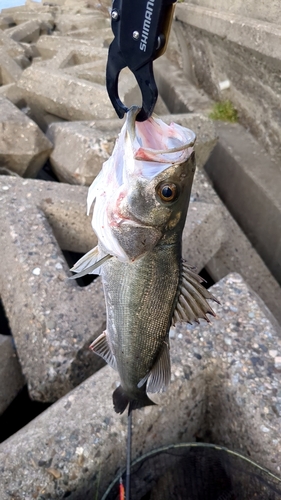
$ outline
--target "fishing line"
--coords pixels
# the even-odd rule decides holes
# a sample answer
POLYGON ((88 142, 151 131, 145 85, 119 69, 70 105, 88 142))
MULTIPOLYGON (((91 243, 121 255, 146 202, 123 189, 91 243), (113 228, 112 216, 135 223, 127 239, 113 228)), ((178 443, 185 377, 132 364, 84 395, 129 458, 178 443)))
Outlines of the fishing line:
POLYGON ((130 500, 130 493, 131 471, 131 461, 132 439, 132 411, 129 404, 128 416, 127 427, 127 441, 126 472, 126 489, 125 487, 126 500, 130 500))

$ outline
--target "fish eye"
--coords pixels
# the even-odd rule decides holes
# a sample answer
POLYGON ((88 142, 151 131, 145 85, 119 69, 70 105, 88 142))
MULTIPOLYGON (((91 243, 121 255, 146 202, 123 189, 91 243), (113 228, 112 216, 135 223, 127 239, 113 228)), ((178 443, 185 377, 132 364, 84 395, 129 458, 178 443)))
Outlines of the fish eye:
POLYGON ((167 202, 171 202, 176 200, 179 194, 179 190, 177 186, 173 183, 162 183, 157 186, 156 191, 161 200, 167 202))

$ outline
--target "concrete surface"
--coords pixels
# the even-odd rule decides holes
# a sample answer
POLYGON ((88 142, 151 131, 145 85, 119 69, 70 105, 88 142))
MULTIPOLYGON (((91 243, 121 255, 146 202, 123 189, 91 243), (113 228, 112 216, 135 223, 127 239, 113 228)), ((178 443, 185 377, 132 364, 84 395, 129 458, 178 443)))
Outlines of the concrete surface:
POLYGON ((35 177, 46 161, 52 149, 52 144, 41 131, 35 123, 31 120, 7 99, 0 97, 0 109, 1 107, 0 121, 2 129, 2 133, 0 136, 0 159, 1 165, 15 172, 19 175, 24 176, 35 177))
MULTIPOLYGON (((239 227, 217 195, 212 188, 210 181, 202 170, 197 169, 195 174, 191 196, 191 201, 198 202, 211 203, 217 206, 221 213, 225 230, 225 238, 218 252, 208 263, 206 268, 215 282, 220 280, 228 274, 234 272, 239 272, 243 278, 261 298, 274 316, 281 326, 281 288, 279 284, 273 276, 246 236, 239 227)), ((279 326, 279 331, 281 336, 281 331, 279 326)), ((270 316, 270 321, 273 321, 270 316)))
POLYGON ((18 80, 21 74, 22 70, 20 66, 5 52, 7 51, 0 50, 0 85, 4 85, 12 83, 18 80))
POLYGON ((189 209, 187 222, 182 235, 182 257, 189 263, 196 267, 196 268, 199 273, 217 253, 225 240, 226 236, 226 228, 224 224, 222 213, 218 206, 213 204, 200 202, 199 204, 191 202, 189 209))
MULTIPOLYGON (((17 24, 18 25, 28 21, 34 21, 35 17, 37 22, 39 22, 40 28, 42 32, 42 26, 50 26, 50 28, 54 28, 54 17, 52 13, 50 12, 38 12, 30 11, 26 10, 21 12, 17 12, 17 9, 14 9, 14 13, 12 15, 13 22, 17 24)), ((42 7, 41 5, 41 9, 43 10, 42 7)))
POLYGON ((76 78, 58 71, 50 71, 36 65, 25 70, 17 84, 18 88, 22 91, 24 98, 29 105, 68 120, 90 120, 98 118, 115 118, 115 112, 112 106, 104 86, 76 78))
POLYGON ((187 2, 177 4, 176 19, 186 24, 189 24, 201 30, 205 30, 212 33, 212 34, 243 46, 248 49, 258 52, 268 57, 279 59, 280 55, 279 47, 281 36, 281 29, 278 23, 273 22, 269 23, 260 21, 230 12, 225 9, 221 10, 217 6, 215 9, 187 2))
POLYGON ((15 104, 19 109, 26 106, 26 104, 23 99, 22 97, 22 93, 18 88, 16 84, 17 83, 11 83, 4 85, 0 86, 0 97, 8 99, 11 103, 15 104))
MULTIPOLYGON (((97 241, 91 227, 91 218, 86 216, 86 205, 87 189, 68 185, 0 176, 0 229, 0 253, 3 257, 0 262, 0 292, 14 338, 22 368, 27 381, 31 398, 42 401, 54 401, 66 393, 103 365, 101 358, 93 357, 89 348, 90 343, 105 329, 105 308, 102 288, 100 278, 88 286, 81 289, 75 281, 67 281, 70 272, 60 248, 74 251, 85 252, 96 245, 97 241)), ((183 248, 183 255, 188 258, 191 265, 203 267, 216 253, 221 244, 222 236, 220 212, 212 206, 198 203, 193 211, 191 204, 184 234, 184 241, 188 245, 188 249, 183 248), (212 239, 208 240, 211 225, 212 239), (197 248, 204 241, 204 249, 197 248)))
POLYGON ((25 382, 17 356, 12 337, 0 334, 0 415, 2 414, 13 400, 20 390, 25 384, 25 382))
MULTIPOLYGON (((133 438, 132 457, 135 458, 157 447, 180 442, 207 441, 226 446, 241 453, 267 468, 273 473, 280 475, 281 451, 281 417, 280 368, 281 342, 255 296, 238 274, 232 274, 211 289, 221 302, 221 306, 214 304, 217 316, 209 326, 203 323, 195 327, 181 326, 171 332, 172 381, 167 393, 153 396, 158 405, 135 411, 133 415, 133 438)), ((1 500, 37 498, 41 500, 68 498, 72 500, 100 498, 111 481, 125 465, 126 427, 127 415, 116 415, 112 407, 112 394, 119 376, 109 366, 95 374, 6 441, 0 445, 0 461, 2 465, 0 478, 1 500)))
MULTIPOLYGON (((274 13, 278 7, 275 1, 267 10, 272 13, 271 22, 261 20, 261 11, 265 12, 265 3, 262 2, 262 11, 258 7, 253 15, 254 3, 250 2, 251 8, 248 12, 248 17, 239 12, 237 1, 232 3, 236 7, 232 10, 228 5, 221 9, 219 4, 217 8, 212 3, 213 8, 206 7, 207 2, 198 0, 199 6, 189 2, 177 4, 176 17, 183 33, 181 46, 185 46, 184 52, 189 54, 190 61, 189 66, 196 84, 216 100, 230 100, 238 110, 240 123, 249 128, 251 132, 271 155, 277 157, 279 162, 281 158, 280 146, 281 136, 281 124, 280 119, 281 107, 279 74, 281 65, 280 42, 281 41, 280 14, 274 20, 274 13), (230 83, 228 90, 220 90, 219 84, 227 79, 230 83)), ((241 8, 242 13, 246 9, 248 2, 244 2, 245 6, 241 8)))
POLYGON ((212 102, 204 92, 192 85, 179 67, 173 62, 169 61, 163 56, 155 61, 154 66, 155 79, 157 84, 158 89, 166 104, 170 112, 174 114, 187 113, 202 113, 207 117, 212 108, 212 102), (167 65, 168 66, 173 78, 167 78, 167 65))
POLYGON ((88 50, 92 54, 95 60, 100 51, 105 54, 109 51, 102 46, 102 41, 98 38, 96 42, 85 40, 74 40, 57 35, 55 31, 51 37, 44 35, 41 36, 36 44, 36 48, 43 59, 50 59, 61 51, 65 49, 78 51, 78 53, 88 50))
POLYGON ((103 163, 109 158, 112 152, 117 136, 120 131, 120 123, 116 131, 103 132, 98 129, 95 122, 74 122, 70 123, 54 123, 50 125, 47 132, 47 136, 52 143, 54 147, 50 160, 53 170, 60 181, 72 184, 77 184, 89 186, 100 171, 103 163))
MULTIPOLYGON (((71 31, 76 30, 83 28, 91 28, 93 36, 97 30, 108 28, 112 29, 111 28, 111 20, 109 16, 107 18, 103 15, 98 13, 98 11, 94 14, 84 15, 70 14, 56 15, 56 28, 62 35, 66 34, 71 31)), ((112 36, 112 30, 111 33, 112 36)))
MULTIPOLYGON (((78 238, 76 231, 77 224, 83 231, 84 241, 88 238, 93 240, 90 222, 85 213, 86 192, 73 192, 70 186, 61 184, 24 180, 1 176, 1 208, 0 212, 1 224, 1 255, 5 255, 0 264, 2 268, 1 287, 1 296, 14 338, 22 368, 27 380, 31 397, 43 401, 53 401, 70 390, 92 373, 103 365, 101 361, 90 356, 89 345, 105 328, 105 310, 102 287, 100 280, 85 288, 80 288, 76 282, 68 281, 69 269, 44 213, 44 205, 48 207, 50 214, 54 212, 54 198, 58 198, 57 204, 68 219, 68 233, 70 242, 78 238), (88 224, 90 229, 83 229, 88 224)), ((92 240, 89 246, 94 246, 92 240)))
POLYGON ((281 171, 277 162, 273 162, 264 152, 260 145, 244 128, 237 124, 217 123, 217 130, 219 137, 219 141, 207 163, 205 169, 216 191, 228 209, 245 233, 274 276, 281 285, 281 197, 280 193, 281 183, 281 171))
POLYGON ((8 55, 13 58, 14 57, 25 54, 25 49, 18 43, 11 38, 7 33, 7 31, 0 30, 0 42, 1 50, 5 50, 8 55))
POLYGON ((216 9, 219 11, 225 11, 230 15, 232 14, 241 16, 245 18, 251 18, 254 20, 258 20, 270 23, 280 24, 281 18, 280 7, 279 0, 272 0, 270 3, 265 0, 260 0, 257 7, 256 0, 247 0, 247 2, 240 0, 235 0, 232 2, 226 2, 223 0, 191 0, 190 3, 192 4, 211 9, 216 9))
POLYGON ((0 30, 4 30, 12 26, 13 22, 12 17, 10 16, 6 16, 0 15, 0 30))
POLYGON ((14 27, 8 29, 6 32, 12 39, 18 42, 23 42, 30 43, 35 42, 38 40, 40 33, 40 25, 38 21, 33 19, 29 21, 24 22, 14 27))
POLYGON ((23 70, 30 66, 31 64, 31 62, 29 58, 25 55, 23 56, 18 56, 14 58, 14 60, 19 66, 22 70, 23 70))

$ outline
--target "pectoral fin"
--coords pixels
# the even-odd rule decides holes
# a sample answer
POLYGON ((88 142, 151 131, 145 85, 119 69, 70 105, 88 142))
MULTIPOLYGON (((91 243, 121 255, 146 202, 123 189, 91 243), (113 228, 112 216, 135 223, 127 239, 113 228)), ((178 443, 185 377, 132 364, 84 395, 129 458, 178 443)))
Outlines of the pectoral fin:
POLYGON ((201 285, 203 279, 193 271, 191 267, 184 263, 182 265, 182 273, 178 300, 175 309, 172 321, 172 325, 174 325, 178 322, 187 322, 191 324, 195 322, 199 323, 200 318, 204 319, 209 322, 208 314, 215 316, 215 313, 206 300, 213 300, 219 304, 218 300, 205 288, 201 285))
POLYGON ((80 259, 76 263, 70 270, 73 272, 78 273, 70 277, 69 279, 76 279, 88 274, 92 274, 95 269, 95 274, 99 274, 99 269, 103 263, 107 260, 113 256, 108 254, 101 258, 100 259, 100 254, 98 246, 91 250, 80 259))
POLYGON ((157 360, 152 369, 138 384, 139 389, 147 382, 146 388, 147 392, 154 393, 164 392, 169 384, 171 375, 170 357, 168 339, 164 342, 162 350, 157 360))
POLYGON ((90 349, 104 359, 113 369, 117 370, 117 366, 115 357, 111 350, 111 349, 108 343, 106 335, 106 331, 104 331, 89 347, 90 349))

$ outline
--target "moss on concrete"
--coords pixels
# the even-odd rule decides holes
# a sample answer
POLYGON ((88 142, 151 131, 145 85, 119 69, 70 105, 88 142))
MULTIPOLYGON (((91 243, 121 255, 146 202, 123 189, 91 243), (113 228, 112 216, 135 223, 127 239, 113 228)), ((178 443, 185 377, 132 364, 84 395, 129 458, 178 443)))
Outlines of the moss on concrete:
POLYGON ((225 101, 219 102, 214 104, 213 108, 209 116, 211 119, 216 120, 225 121, 234 123, 238 121, 238 114, 231 101, 227 100, 225 101))

